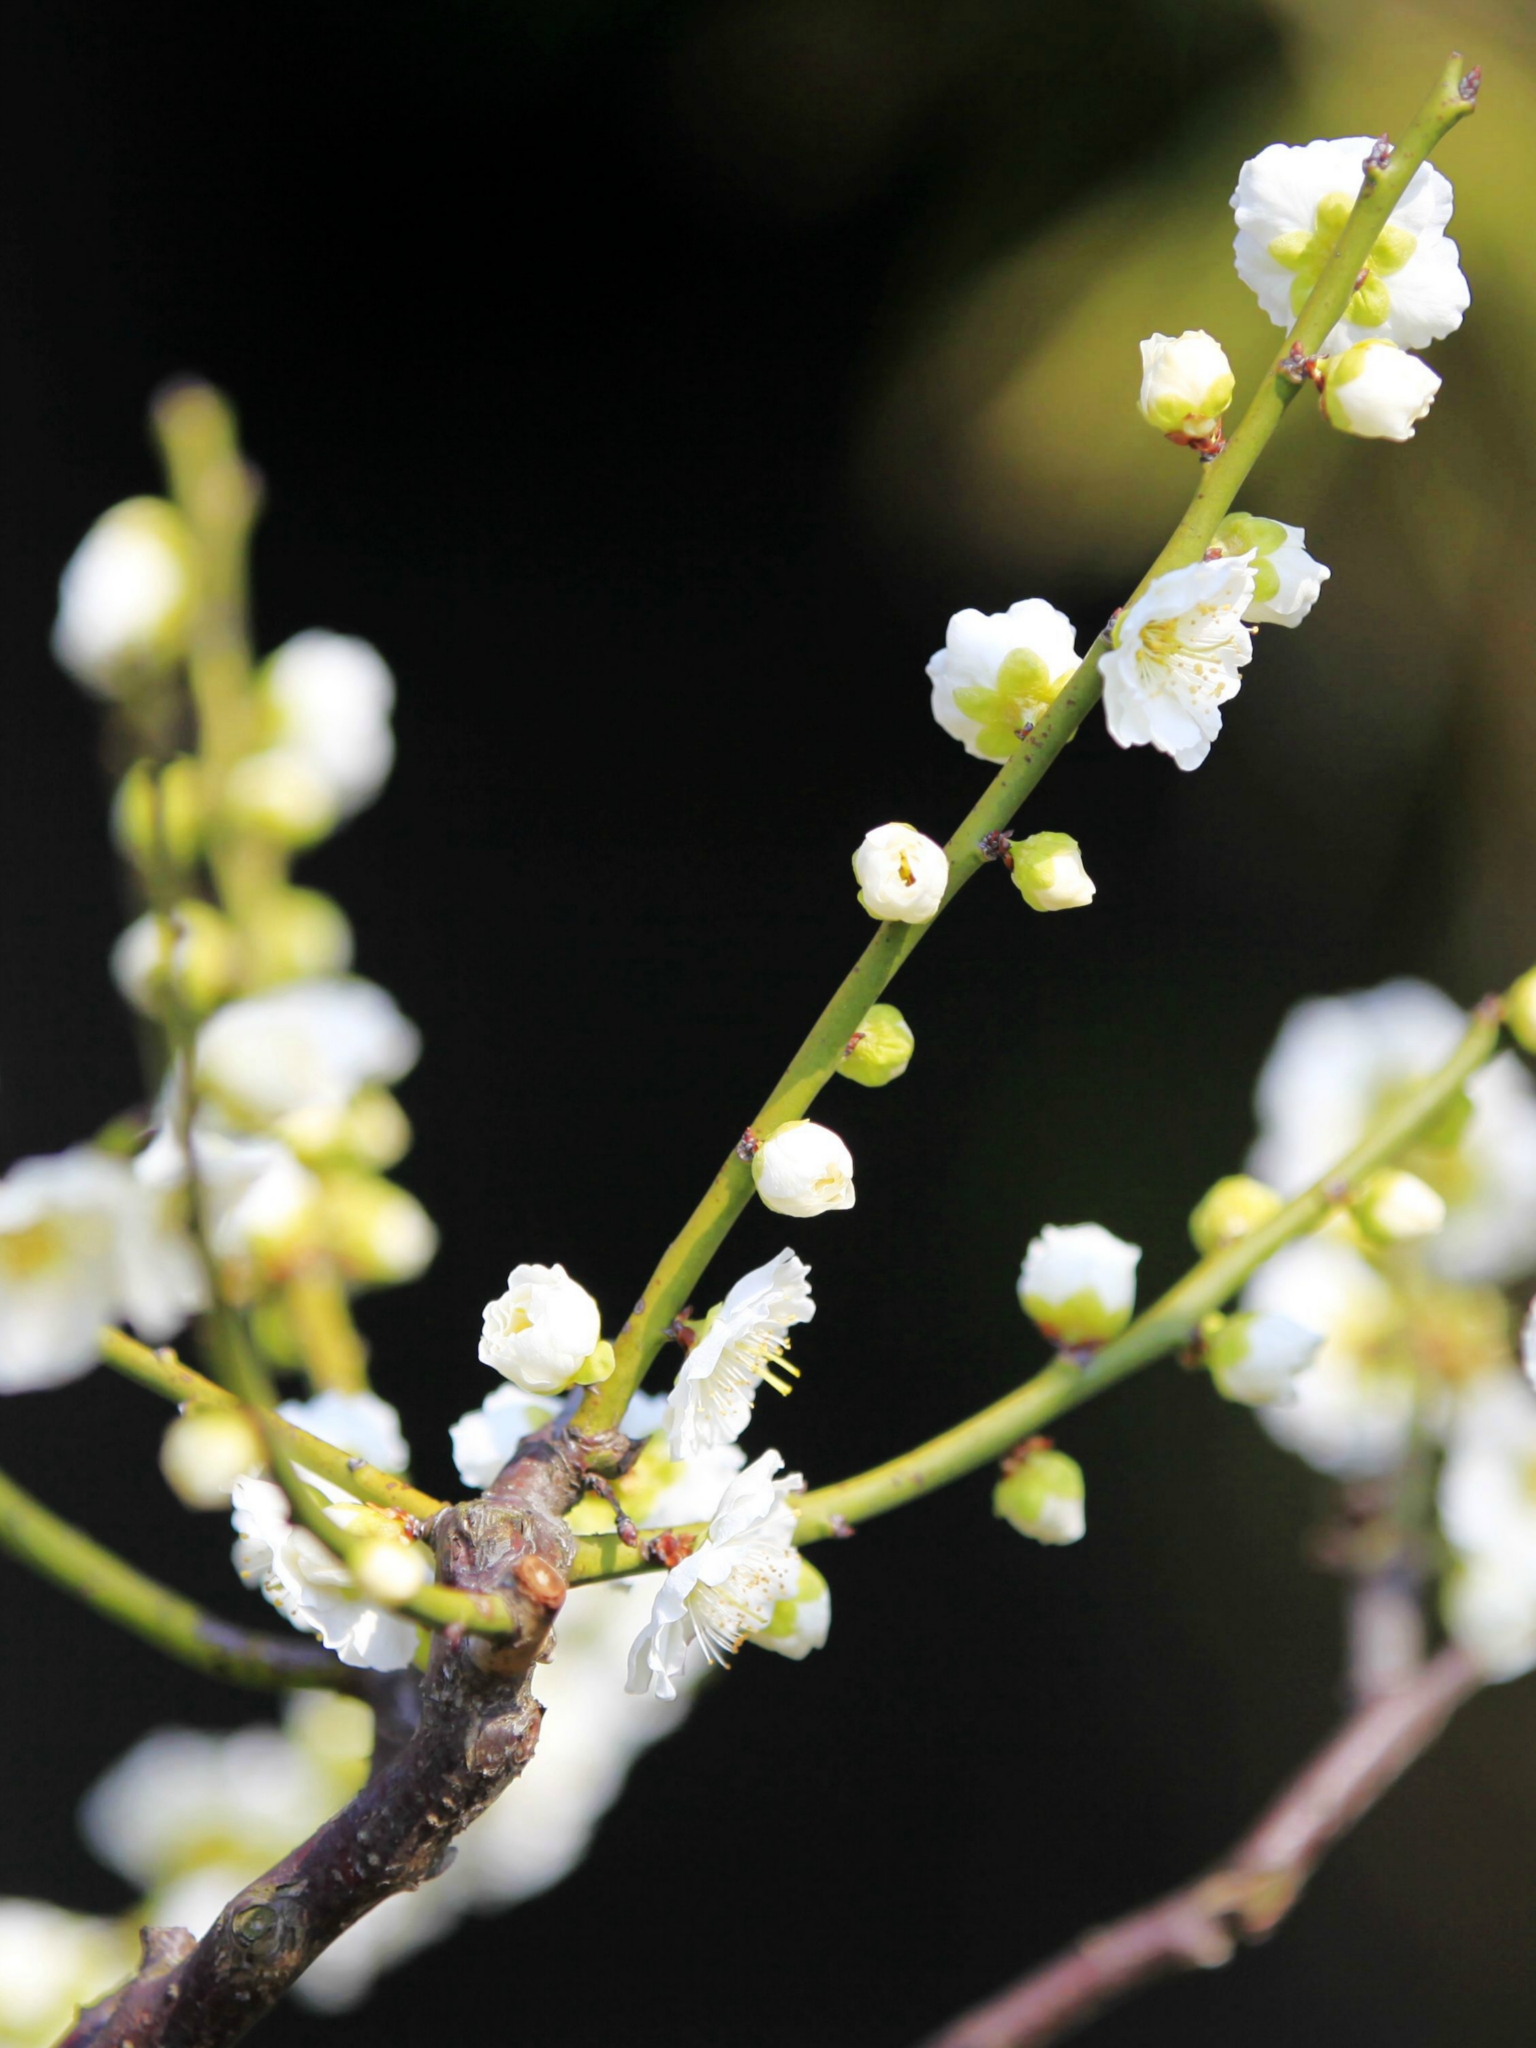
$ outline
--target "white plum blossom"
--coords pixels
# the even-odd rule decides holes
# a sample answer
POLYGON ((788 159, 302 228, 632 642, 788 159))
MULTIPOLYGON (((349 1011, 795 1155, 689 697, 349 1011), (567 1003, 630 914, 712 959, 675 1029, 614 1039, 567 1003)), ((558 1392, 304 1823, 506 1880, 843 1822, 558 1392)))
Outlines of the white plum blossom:
POLYGON ((89 1370, 98 1357, 96 1337, 100 1324, 127 1319, 150 1343, 168 1339, 204 1301, 204 1282, 191 1244, 159 1194, 140 1185, 126 1161, 87 1145, 63 1153, 20 1160, 0 1181, 0 1392, 15 1392, 61 1384, 89 1370))
POLYGON ((948 880, 948 862, 943 848, 908 824, 889 823, 868 831, 853 858, 853 870, 859 885, 858 900, 872 918, 918 924, 930 921, 940 907, 948 880))
POLYGON ((776 1605, 768 1626, 750 1639, 755 1646, 800 1662, 814 1650, 825 1647, 831 1628, 831 1592, 825 1577, 809 1560, 801 1556, 795 1590, 776 1605))
POLYGON ((1536 1667, 1536 1579, 1522 1564, 1485 1552, 1456 1564, 1442 1583, 1441 1610, 1447 1633, 1474 1661, 1488 1680, 1499 1683, 1522 1676, 1536 1667))
MULTIPOLYGON (((416 1623, 363 1596, 345 1564, 312 1531, 293 1523, 283 1488, 262 1478, 240 1478, 233 1487, 234 1563, 243 1583, 260 1588, 269 1602, 297 1628, 316 1635, 349 1666, 386 1671, 405 1668, 414 1658, 418 1637, 416 1623)), ((327 1501, 326 1513, 341 1531, 388 1545, 393 1539, 408 1556, 415 1553, 398 1522, 309 1473, 308 1481, 327 1501)), ((432 1574, 423 1556, 412 1576, 417 1589, 432 1574)), ((390 1584, 395 1598, 413 1589, 408 1584, 399 1589, 390 1584)))
POLYGON ((653 1687, 660 1699, 672 1700, 691 1644, 697 1639, 707 1661, 724 1664, 745 1640, 769 1627, 779 1602, 795 1597, 800 1583, 800 1557, 793 1544, 795 1514, 788 1497, 805 1485, 799 1473, 774 1478, 783 1462, 779 1452, 768 1450, 729 1482, 699 1547, 668 1572, 656 1596, 650 1620, 632 1646, 627 1689, 640 1694, 653 1687))
MULTIPOLYGON (((1288 1014, 1256 1083, 1258 1135, 1248 1158, 1249 1170, 1289 1198, 1317 1180, 1359 1142, 1373 1121, 1448 1059, 1467 1028, 1464 1015, 1448 996, 1422 981, 1400 978, 1372 990, 1306 1000, 1288 1014)), ((1429 1268, 1449 1279, 1504 1282, 1536 1270, 1536 1087, 1516 1055, 1505 1052, 1472 1077, 1464 1091, 1471 1108, 1458 1130, 1455 1115, 1423 1136, 1402 1162, 1446 1199, 1446 1223, 1422 1248, 1429 1268)))
POLYGON ((1353 1217, 1368 1238, 1381 1243, 1410 1241, 1435 1234, 1444 1224, 1448 1210, 1444 1198, 1417 1175, 1398 1169, 1383 1169, 1372 1175, 1352 1209, 1353 1217))
POLYGON ((791 1326, 810 1320, 814 1313, 807 1266, 788 1248, 735 1283, 685 1357, 668 1402, 665 1419, 672 1458, 686 1461, 717 1445, 735 1442, 748 1424, 760 1382, 766 1380, 781 1392, 789 1392, 777 1369, 790 1368, 785 1355, 791 1326))
POLYGON ((1316 1236, 1284 1247, 1250 1281, 1242 1299, 1245 1309, 1263 1318, 1283 1318, 1323 1338, 1307 1369, 1294 1380, 1294 1401, 1262 1408, 1260 1419, 1270 1437, 1321 1471, 1344 1480, 1371 1477, 1396 1469, 1411 1444, 1420 1408, 1418 1385, 1410 1362, 1387 1343, 1399 1316, 1390 1287, 1368 1262, 1344 1242, 1316 1236))
POLYGON ((403 1436, 399 1413, 392 1405, 371 1391, 347 1392, 331 1388, 304 1400, 288 1400, 278 1404, 277 1414, 310 1434, 384 1471, 402 1473, 410 1463, 410 1450, 403 1436))
POLYGON ((1051 1341, 1068 1349, 1104 1343, 1125 1328, 1132 1314, 1141 1247, 1120 1239, 1096 1222, 1072 1226, 1046 1225, 1029 1243, 1016 1287, 1022 1308, 1051 1341))
POLYGON ((190 537, 178 512, 165 500, 147 497, 122 502, 101 516, 86 534, 62 574, 51 648, 56 660, 79 682, 100 696, 115 697, 132 684, 137 672, 163 669, 179 653, 191 600, 192 564, 190 537))
POLYGON ((1240 1313, 1227 1317, 1205 1345, 1205 1360, 1218 1391, 1228 1400, 1252 1407, 1291 1406, 1297 1401, 1296 1378, 1311 1365, 1325 1339, 1287 1315, 1240 1313))
POLYGON ((599 1306, 588 1292, 568 1276, 562 1265, 519 1264, 509 1273, 506 1292, 485 1306, 478 1354, 482 1362, 531 1395, 559 1394, 579 1379, 597 1351, 602 1336, 599 1306))
POLYGON ((1223 556, 1251 556, 1254 574, 1254 596, 1242 615, 1245 624, 1296 627, 1309 615, 1332 571, 1307 553, 1305 529, 1277 520, 1235 512, 1219 525, 1211 546, 1223 556))
POLYGON ((270 1121, 318 1107, 344 1107, 365 1085, 398 1081, 413 1068, 420 1054, 420 1035, 385 990, 361 978, 327 977, 294 983, 224 1006, 201 1027, 197 1043, 198 1085, 212 1092, 231 1113, 256 1121, 270 1121))
POLYGON ((148 910, 126 927, 110 950, 109 969, 117 989, 131 1006, 150 1017, 158 1013, 161 983, 167 983, 181 1001, 197 1011, 208 1010, 229 988, 237 971, 238 943, 230 923, 210 905, 192 898, 177 905, 167 919, 148 910))
POLYGON ((1323 359, 1319 364, 1323 411, 1330 424, 1357 437, 1384 439, 1400 443, 1413 439, 1416 424, 1428 414, 1443 380, 1418 358, 1387 342, 1361 342, 1340 355, 1323 359))
MULTIPOLYGON (((1304 305, 1338 239, 1361 186, 1365 161, 1375 147, 1371 138, 1355 136, 1291 146, 1273 143, 1243 165, 1231 202, 1237 227, 1234 249, 1237 271, 1276 326, 1290 327, 1304 305)), ((1453 190, 1444 175, 1427 162, 1414 173, 1368 256, 1344 314, 1319 353, 1334 353, 1364 339, 1384 340, 1417 349, 1456 330, 1471 299, 1456 245, 1444 233, 1453 211, 1453 190)))
MULTIPOLYGON (((230 1132, 209 1112, 199 1109, 189 1131, 200 1204, 210 1249, 218 1260, 279 1258, 312 1228, 321 1192, 320 1183, 279 1138, 230 1132)), ((134 1162, 134 1177, 148 1190, 164 1199, 187 1186, 190 1179, 186 1149, 178 1126, 182 1084, 178 1070, 162 1095, 155 1136, 134 1162)))
POLYGON ((1519 1374, 1503 1371, 1483 1377, 1459 1404, 1438 1483, 1437 1505, 1441 1529, 1460 1560, 1445 1589, 1444 1606, 1448 1632, 1495 1678, 1510 1678, 1536 1666, 1536 1394, 1519 1374))
POLYGON ((1185 442, 1204 442, 1217 435, 1221 417, 1233 398, 1236 380, 1221 344, 1204 330, 1187 330, 1176 337, 1156 333, 1141 342, 1142 376, 1138 403, 1143 416, 1159 432, 1185 442))
POLYGON ((1114 644, 1100 661, 1106 722, 1111 735, 1122 748, 1149 743, 1171 756, 1181 769, 1192 770, 1203 762, 1222 724, 1219 707, 1239 692, 1241 669, 1251 657, 1252 640, 1242 617, 1253 599, 1255 584, 1251 558, 1246 555, 1201 561, 1157 577, 1145 593, 1124 611, 1114 627, 1114 644))
POLYGON ((753 1178, 759 1198, 775 1213, 802 1219, 854 1206, 853 1162, 847 1147, 836 1134, 819 1124, 803 1119, 782 1124, 761 1144, 752 1159, 753 1178))
POLYGON ((1005 613, 987 614, 967 607, 950 619, 945 644, 926 666, 932 686, 931 705, 934 720, 975 758, 997 763, 1014 753, 1028 729, 1044 714, 1079 665, 1073 623, 1044 599, 1017 600, 1005 613))
POLYGON ((0 2042, 7 2048, 49 2048, 71 2027, 79 2007, 90 2004, 131 1973, 137 1962, 137 1943, 125 1925, 76 1913, 30 1898, 0 1897, 0 2042))
POLYGON ((1529 1305, 1522 1320, 1519 1335, 1520 1363, 1528 1382, 1536 1389, 1536 1300, 1529 1305))

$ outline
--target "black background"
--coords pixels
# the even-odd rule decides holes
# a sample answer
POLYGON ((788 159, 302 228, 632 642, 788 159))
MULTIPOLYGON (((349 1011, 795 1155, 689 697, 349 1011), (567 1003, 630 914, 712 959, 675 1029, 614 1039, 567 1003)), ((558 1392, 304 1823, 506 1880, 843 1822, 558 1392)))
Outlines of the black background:
MULTIPOLYGON (((427 1057, 403 1092, 419 1138, 404 1175, 443 1225, 444 1249, 424 1284, 365 1306, 379 1387, 403 1409, 424 1486, 450 1490, 445 1424, 484 1394, 478 1312, 514 1259, 564 1260, 616 1322, 865 934, 846 863, 865 828, 901 816, 944 838, 985 772, 930 723, 922 668, 952 609, 1030 594, 987 569, 903 543, 846 484, 864 410, 921 292, 910 258, 927 218, 975 173, 979 128, 1016 143, 972 212, 972 261, 1163 140, 1197 33, 1235 65, 1279 62, 1261 17, 1153 7, 957 8, 948 69, 885 101, 868 57, 927 9, 789 8, 773 51, 805 84, 762 112, 726 7, 136 6, 14 0, 5 91, 3 670, 0 1141, 6 1157, 61 1148, 134 1097, 132 1050, 103 963, 120 918, 93 754, 96 715, 46 657, 56 572, 100 509, 155 482, 141 417, 158 380, 194 368, 233 393, 269 495, 255 561, 261 644, 316 623, 372 638, 399 675, 401 764, 384 802, 305 866, 355 919, 360 962, 425 1028, 427 1057)), ((1037 1551, 991 1520, 982 1477, 819 1556, 836 1589, 831 1646, 801 1667, 753 1654, 637 1772, 578 1876, 549 1896, 427 1952, 347 2022, 283 2012, 273 2038, 362 2042, 379 2028, 651 2044, 908 2041, 1075 1931, 1200 1867, 1241 1825, 1337 1712, 1337 1588, 1301 1564, 1317 1488, 1205 1389, 1166 1366, 1062 1427, 1090 1475, 1090 1539, 1067 1553, 1037 1551)), ((1146 1290, 1177 1274, 1188 1207, 1246 1146, 1250 1079, 1289 1000, 1437 963, 1430 854, 1451 826, 1428 792, 1413 792, 1366 885, 1320 901, 1299 885, 1286 796, 1261 771, 1300 653, 1266 636, 1267 673, 1198 777, 1084 731, 1030 816, 1079 835, 1101 892, 1089 917, 1031 918, 995 873, 969 889, 894 991, 919 1036, 911 1074, 881 1094, 834 1083, 821 1108, 856 1156, 857 1211, 795 1228, 820 1304, 795 1398, 756 1429, 818 1482, 873 1461, 993 1397, 1040 1361, 1011 1293, 1021 1247, 1041 1221, 1096 1217, 1144 1245, 1146 1290)), ((1523 1939, 1532 1906, 1527 1700, 1491 1695, 1329 1868, 1282 1941, 1222 1976, 1167 1987, 1098 2029, 1103 2042, 1525 2042, 1523 1939)), ((6 1569, 0 1888, 108 1910, 123 1897, 64 1821, 78 1792, 152 1720, 233 1726, 264 1708, 177 1671, 6 1569)), ((231 1614, 224 1526, 180 1516, 152 1470, 162 1411, 106 1374, 4 1408, 5 1464, 88 1527, 231 1614)), ((779 1220, 748 1215, 704 1300, 785 1241, 779 1220)), ((1088 583, 1044 591, 1090 632, 1122 592, 1088 583)))

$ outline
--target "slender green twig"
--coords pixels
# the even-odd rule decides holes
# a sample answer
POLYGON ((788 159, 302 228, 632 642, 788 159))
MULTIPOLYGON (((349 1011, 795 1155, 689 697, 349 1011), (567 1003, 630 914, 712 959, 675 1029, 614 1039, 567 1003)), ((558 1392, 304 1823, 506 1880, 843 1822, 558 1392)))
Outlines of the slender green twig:
MULTIPOLYGON (((1297 390, 1300 361, 1315 354, 1347 306, 1360 267, 1411 177, 1450 128, 1473 109, 1476 93, 1465 89, 1459 58, 1453 58, 1384 169, 1367 169, 1360 194, 1318 282, 1224 452, 1205 465, 1190 506, 1134 594, 1139 595, 1158 574, 1199 561, 1297 390)), ((615 1343, 616 1367, 609 1380, 589 1390, 576 1421, 590 1433, 615 1426, 677 1314, 752 1194, 749 1160, 733 1151, 664 1255, 615 1343)), ((1105 629, 1059 696, 996 776, 945 846, 951 872, 939 915, 987 860, 981 842, 1006 828, 1101 695, 1100 663, 1111 642, 1105 629)), ((927 925, 881 924, 750 1126, 761 1135, 805 1113, 837 1069, 850 1038, 934 921, 927 925)))
MULTIPOLYGON (((308 1469, 366 1501, 395 1510, 423 1523, 431 1521, 446 1504, 403 1480, 313 1436, 296 1425, 274 1415, 273 1428, 292 1455, 308 1469)), ((243 1405, 235 1396, 183 1363, 169 1347, 152 1349, 110 1325, 98 1333, 101 1358, 114 1369, 171 1403, 230 1408, 243 1405)))
POLYGON ((365 1695, 371 1688, 371 1674, 353 1671, 328 1652, 307 1641, 263 1635, 223 1621, 147 1575, 44 1506, 6 1475, 0 1472, 0 1547, 107 1619, 184 1664, 228 1683, 260 1689, 317 1687, 365 1695))
MULTIPOLYGON (((1490 996, 1473 1013, 1462 1041, 1444 1065, 1415 1088, 1326 1174, 1244 1238, 1203 1258, 1085 1366, 1059 1357, 1021 1386, 947 1431, 882 1465, 804 1495, 797 1504, 796 1542, 807 1545, 927 1495, 997 1459, 1017 1442, 1189 1341, 1205 1316, 1220 1308, 1280 1247, 1316 1229, 1333 1209, 1347 1203, 1368 1174, 1395 1158, 1423 1132, 1498 1048, 1502 1003, 1490 996)), ((606 1535, 581 1539, 572 1583, 645 1570, 639 1552, 606 1535)), ((703 1525, 691 1525, 685 1534, 700 1535, 703 1525)))

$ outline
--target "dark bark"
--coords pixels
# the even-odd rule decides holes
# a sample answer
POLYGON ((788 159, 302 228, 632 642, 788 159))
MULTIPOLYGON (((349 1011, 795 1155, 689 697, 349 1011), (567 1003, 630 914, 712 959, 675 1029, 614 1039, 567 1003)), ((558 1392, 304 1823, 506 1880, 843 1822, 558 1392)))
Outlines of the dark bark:
POLYGON ((434 1636, 430 1668, 421 1686, 419 1725, 346 1808, 228 1904, 210 1932, 198 1943, 182 1930, 146 1930, 144 1965, 129 1983, 82 2015, 62 2048, 221 2048, 258 2021, 321 1951, 383 1898, 424 1883, 446 1866, 454 1839, 523 1769, 536 1745, 542 1710, 530 1692, 533 1667, 550 1648, 552 1623, 565 1598, 574 1542, 561 1516, 580 1497, 589 1454, 596 1465, 621 1462, 629 1446, 621 1437, 586 1446, 552 1429, 525 1443, 486 1497, 443 1510, 431 1529, 442 1583, 500 1597, 516 1625, 512 1635, 491 1637, 451 1629, 434 1636))

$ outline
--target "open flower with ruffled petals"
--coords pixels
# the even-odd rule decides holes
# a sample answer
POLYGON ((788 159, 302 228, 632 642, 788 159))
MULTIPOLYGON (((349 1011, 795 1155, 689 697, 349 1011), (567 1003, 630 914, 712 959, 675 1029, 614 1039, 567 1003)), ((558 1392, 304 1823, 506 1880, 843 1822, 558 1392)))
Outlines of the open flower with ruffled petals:
POLYGON ((1110 734, 1122 748, 1149 743, 1171 756, 1182 770, 1191 770, 1203 762, 1222 724, 1219 706, 1237 694, 1253 644, 1243 616, 1254 597, 1254 575, 1250 556, 1206 560, 1162 574, 1116 621, 1113 646, 1101 659, 1105 716, 1110 734))
POLYGON ((191 1243, 161 1195, 139 1184, 127 1162, 87 1145, 55 1155, 22 1159, 0 1181, 0 1392, 14 1392, 60 1384, 89 1370, 98 1356, 96 1336, 100 1324, 126 1318, 152 1343, 169 1338, 204 1301, 203 1279, 191 1243))
MULTIPOLYGON (((1234 244, 1237 271, 1276 325, 1289 328, 1312 292, 1353 207, 1373 139, 1356 136, 1292 146, 1275 142, 1243 165, 1231 202, 1238 230, 1234 244)), ((1334 353, 1364 339, 1388 340, 1413 349, 1454 332, 1470 302, 1470 291, 1459 266, 1459 251, 1444 232, 1454 210, 1451 183, 1427 162, 1415 172, 1368 255, 1344 314, 1317 353, 1334 353)))
POLYGON ((789 1249, 739 1280, 716 1310, 684 1360, 668 1402, 666 1424, 672 1458, 692 1459, 708 1448, 736 1441, 749 1422, 759 1385, 765 1380, 783 1394, 790 1391, 779 1370, 795 1371, 786 1358, 789 1328, 815 1314, 806 1265, 789 1249))
MULTIPOLYGON (((260 1589, 269 1602, 297 1629, 316 1635, 349 1666, 387 1671, 401 1669, 412 1661, 418 1640, 417 1624, 365 1596, 342 1560, 312 1531, 293 1522, 283 1488, 261 1478, 243 1477, 233 1487, 234 1563, 243 1583, 260 1589)), ((429 1583, 433 1570, 427 1553, 411 1541, 397 1518, 354 1499, 311 1473, 308 1483, 327 1500, 326 1515, 347 1535, 368 1539, 376 1549, 398 1548, 403 1569, 397 1576, 400 1597, 429 1583)))
POLYGON ((788 1498, 805 1485, 799 1473, 773 1478, 784 1460, 770 1449, 730 1481, 698 1549, 668 1572, 656 1596, 651 1618, 631 1650, 628 1690, 641 1693, 653 1688, 661 1699, 672 1699, 691 1644, 698 1641, 708 1661, 724 1665, 742 1642, 769 1628, 780 1602, 798 1597, 801 1559, 793 1544, 795 1515, 788 1498))
POLYGON ((1073 624, 1065 615, 1040 598, 1017 601, 1004 613, 988 615, 970 607, 955 614, 949 622, 945 646, 933 656, 926 669, 932 684, 931 707, 935 720, 975 758, 995 762, 1007 759, 1054 700, 1078 665, 1073 624))

